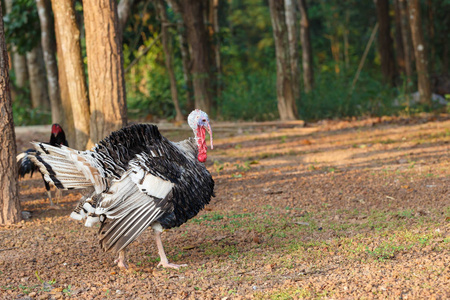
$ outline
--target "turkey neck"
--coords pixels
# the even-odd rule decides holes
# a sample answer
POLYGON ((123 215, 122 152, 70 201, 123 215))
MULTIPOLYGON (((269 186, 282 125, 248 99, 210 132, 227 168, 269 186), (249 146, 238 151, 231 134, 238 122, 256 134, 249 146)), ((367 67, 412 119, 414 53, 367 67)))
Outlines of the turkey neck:
POLYGON ((205 130, 206 131, 204 127, 200 126, 198 126, 196 135, 197 135, 198 156, 198 160, 203 163, 206 161, 207 157, 207 149, 205 136, 206 136, 205 130))

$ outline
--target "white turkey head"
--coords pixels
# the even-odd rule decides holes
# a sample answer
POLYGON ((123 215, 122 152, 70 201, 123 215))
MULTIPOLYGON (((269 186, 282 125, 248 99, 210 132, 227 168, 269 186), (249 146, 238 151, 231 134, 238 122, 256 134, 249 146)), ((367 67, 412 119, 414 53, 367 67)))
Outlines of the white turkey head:
POLYGON ((201 162, 205 162, 207 157, 207 148, 205 138, 206 140, 206 132, 207 130, 210 136, 210 141, 211 149, 213 149, 213 145, 212 130, 209 121, 208 115, 204 112, 198 109, 196 109, 190 113, 188 117, 188 122, 189 126, 193 129, 197 143, 198 147, 198 160, 201 162))

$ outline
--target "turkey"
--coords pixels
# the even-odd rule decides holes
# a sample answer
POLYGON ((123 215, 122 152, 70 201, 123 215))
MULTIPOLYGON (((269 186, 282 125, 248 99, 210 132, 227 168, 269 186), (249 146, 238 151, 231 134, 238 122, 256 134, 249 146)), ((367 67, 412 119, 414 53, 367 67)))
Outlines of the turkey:
MULTIPOLYGON (((23 177, 27 174, 30 174, 31 177, 35 171, 38 171, 38 167, 34 164, 30 158, 30 154, 35 154, 37 150, 33 149, 29 149, 21 153, 16 156, 16 160, 18 168, 19 178, 23 177)), ((53 124, 51 130, 51 134, 49 144, 57 147, 61 145, 68 146, 68 143, 66 139, 65 132, 59 124, 53 124)), ((50 186, 48 182, 44 178, 44 183, 50 202, 51 206, 54 206, 51 195, 50 186)), ((61 191, 57 190, 56 197, 57 201, 61 196, 61 191)), ((43 178, 45 176, 42 174, 43 178)))
POLYGON ((79 151, 66 147, 56 147, 41 143, 33 143, 38 151, 31 157, 46 179, 60 189, 91 189, 92 193, 84 197, 70 216, 77 220, 86 219, 85 226, 91 226, 96 223, 100 223, 98 236, 101 247, 105 252, 111 250, 119 253, 117 263, 120 268, 127 268, 125 248, 147 228, 152 226, 160 258, 159 266, 179 269, 182 265, 169 263, 162 244, 161 237, 162 230, 180 226, 196 215, 210 200, 214 193, 214 182, 211 175, 204 165, 207 158, 206 131, 210 134, 211 149, 213 148, 211 128, 207 114, 199 110, 194 110, 188 117, 188 124, 193 130, 196 137, 173 143, 161 135, 156 125, 142 124, 128 126, 112 133, 89 151, 79 151))

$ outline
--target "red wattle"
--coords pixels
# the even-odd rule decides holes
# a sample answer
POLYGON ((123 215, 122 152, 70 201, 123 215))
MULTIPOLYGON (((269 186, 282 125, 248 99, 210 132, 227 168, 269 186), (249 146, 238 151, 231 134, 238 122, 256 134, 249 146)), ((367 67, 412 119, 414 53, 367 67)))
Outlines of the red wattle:
POLYGON ((197 129, 197 134, 198 154, 198 160, 201 162, 205 162, 207 158, 207 148, 205 138, 206 134, 205 132, 205 128, 204 128, 200 126, 197 129))

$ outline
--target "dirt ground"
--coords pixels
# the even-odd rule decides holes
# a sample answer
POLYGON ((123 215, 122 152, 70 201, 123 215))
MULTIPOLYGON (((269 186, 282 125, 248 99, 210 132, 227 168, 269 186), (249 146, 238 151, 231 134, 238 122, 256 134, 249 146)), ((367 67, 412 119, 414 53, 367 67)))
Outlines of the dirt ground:
MULTIPOLYGON (((96 239, 97 228, 86 228, 83 224, 68 217, 80 196, 74 192, 65 192, 58 209, 51 209, 39 174, 20 180, 20 198, 23 210, 31 213, 31 218, 17 225, 0 227, 0 298, 9 299, 303 299, 450 299, 450 190, 450 117, 446 115, 411 118, 379 118, 351 121, 325 121, 304 126, 297 123, 237 124, 215 124, 214 150, 209 151, 207 166, 216 181, 216 197, 199 215, 182 226, 164 233, 163 242, 170 261, 189 265, 178 270, 156 268, 159 259, 151 230, 147 230, 139 239, 128 247, 130 270, 122 271, 114 264, 115 254, 102 252, 96 239)), ((48 140, 49 132, 29 130, 17 130, 18 150, 28 149, 30 140, 48 140)), ((162 131, 173 140, 189 135, 188 131, 162 131)))

